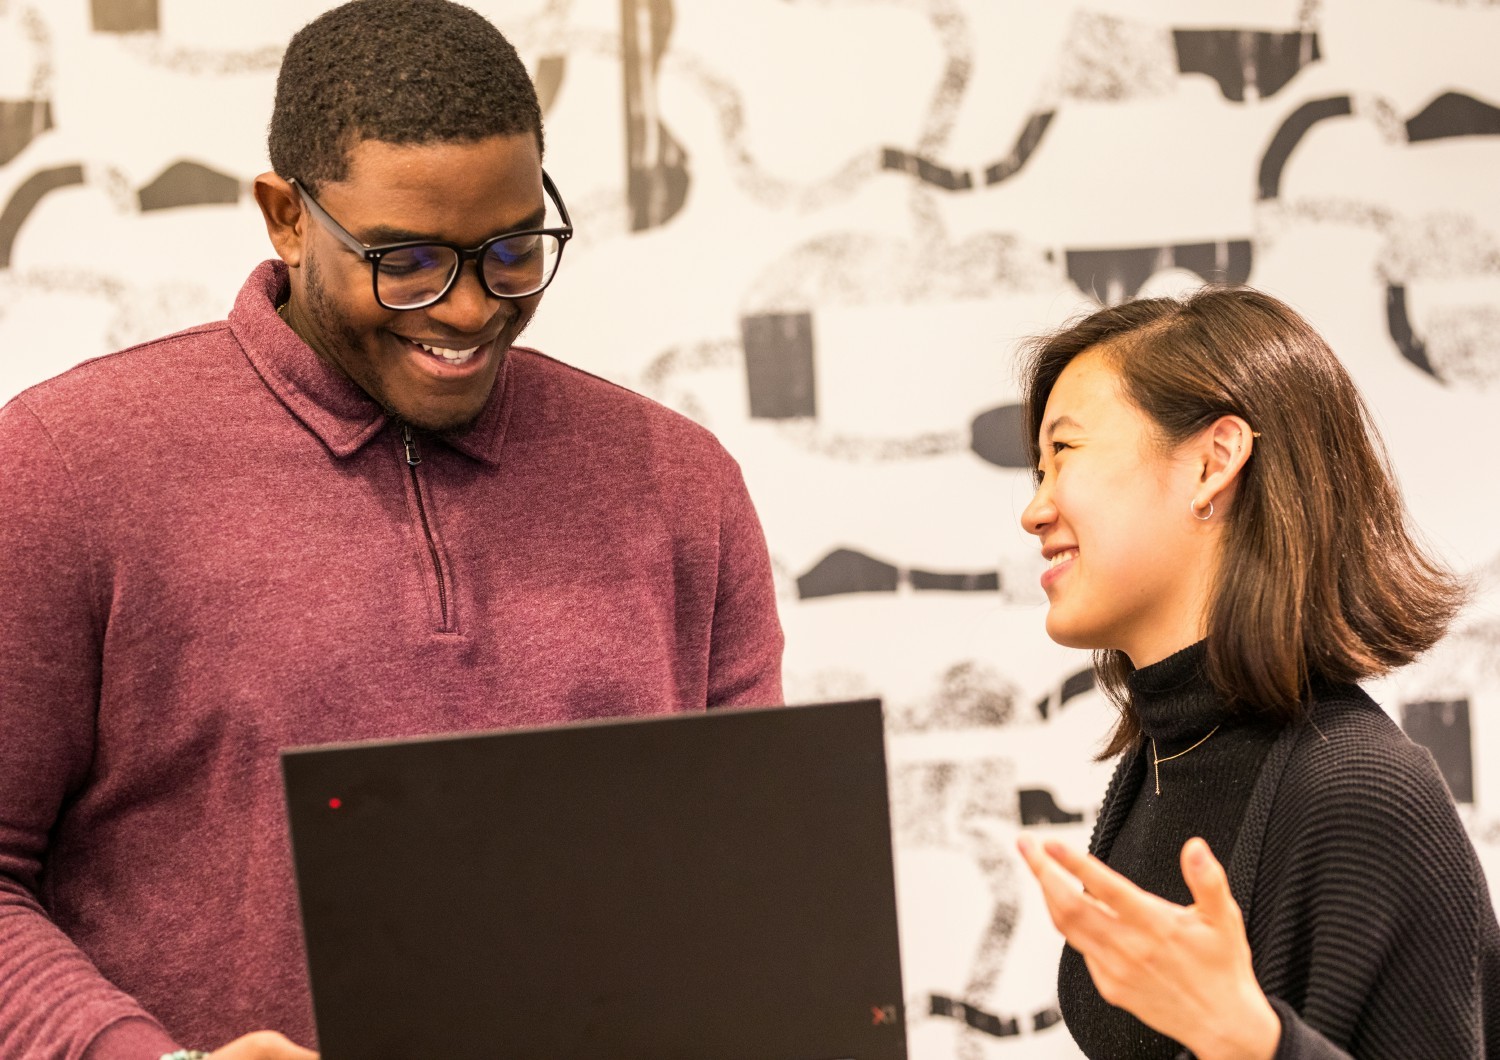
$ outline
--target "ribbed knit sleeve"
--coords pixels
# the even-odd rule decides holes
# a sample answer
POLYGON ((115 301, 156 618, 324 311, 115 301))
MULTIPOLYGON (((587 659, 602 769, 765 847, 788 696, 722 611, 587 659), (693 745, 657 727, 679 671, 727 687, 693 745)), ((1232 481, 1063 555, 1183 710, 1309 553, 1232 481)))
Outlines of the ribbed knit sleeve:
POLYGON ((1357 694, 1319 703, 1312 722, 1289 736, 1295 740, 1268 811, 1247 913, 1251 947, 1261 987, 1276 1000, 1284 1031, 1277 1060, 1353 1057, 1363 1060, 1478 1060, 1486 1055, 1486 1000, 1495 1003, 1493 971, 1500 939, 1483 874, 1435 764, 1426 750, 1410 742, 1375 705, 1357 694))

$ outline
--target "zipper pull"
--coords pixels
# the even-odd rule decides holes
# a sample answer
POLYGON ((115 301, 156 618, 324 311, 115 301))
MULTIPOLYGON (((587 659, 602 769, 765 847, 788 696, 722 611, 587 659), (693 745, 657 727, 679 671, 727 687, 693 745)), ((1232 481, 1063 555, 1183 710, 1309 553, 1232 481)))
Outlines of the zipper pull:
POLYGON ((420 464, 421 459, 416 440, 409 425, 403 424, 402 431, 407 465, 414 468, 420 464))

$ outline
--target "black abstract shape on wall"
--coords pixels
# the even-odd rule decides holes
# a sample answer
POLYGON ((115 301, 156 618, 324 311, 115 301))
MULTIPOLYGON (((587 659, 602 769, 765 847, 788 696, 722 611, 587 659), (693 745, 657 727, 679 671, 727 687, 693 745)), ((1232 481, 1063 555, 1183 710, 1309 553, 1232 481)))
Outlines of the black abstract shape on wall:
POLYGON ((549 111, 559 94, 566 71, 566 55, 544 55, 538 62, 533 78, 540 108, 545 115, 549 111))
POLYGON ((91 0, 92 28, 97 32, 131 33, 157 31, 159 27, 159 0, 91 0))
POLYGON ((973 592, 994 592, 1000 589, 999 572, 934 572, 916 569, 904 570, 888 562, 851 549, 839 548, 827 554, 797 579, 798 597, 804 599, 860 593, 894 593, 904 581, 917 591, 973 592))
POLYGON ((1060 705, 1065 704, 1072 699, 1093 689, 1096 684, 1095 672, 1091 667, 1069 675, 1064 681, 1061 687, 1060 698, 1060 705))
MULTIPOLYGON (((975 179, 968 170, 948 167, 921 155, 895 147, 884 147, 881 156, 881 167, 885 170, 907 173, 923 183, 948 191, 966 191, 975 189, 975 179)), ((1005 157, 987 166, 984 171, 984 185, 992 185, 1000 183, 1018 173, 1032 157, 1055 115, 1054 111, 1032 113, 1011 152, 1005 157)))
POLYGON ((1018 793, 1018 807, 1022 827, 1028 827, 1044 824, 1065 824, 1083 821, 1083 813, 1065 810, 1058 806, 1052 793, 1046 789, 1020 789, 1018 793))
POLYGON ((1321 58, 1317 34, 1312 32, 1274 32, 1228 29, 1176 29, 1173 33, 1181 73, 1205 73, 1218 83, 1224 97, 1235 102, 1245 102, 1248 92, 1259 98, 1271 97, 1282 88, 1305 67, 1321 58))
POLYGON ((1254 249, 1248 239, 1178 245, 1170 248, 1171 266, 1189 271, 1210 282, 1244 283, 1250 276, 1254 249))
POLYGON ((685 203, 689 182, 686 151, 661 120, 657 84, 660 61, 666 50, 673 23, 673 0, 621 0, 624 95, 627 167, 627 196, 633 232, 662 226, 675 216, 685 203))
POLYGON ((0 215, 0 268, 9 267, 15 239, 23 223, 44 197, 56 189, 84 183, 83 167, 79 165, 69 165, 38 171, 16 188, 0 215))
POLYGON ((798 596, 802 599, 857 593, 882 593, 895 592, 899 584, 899 571, 896 566, 851 549, 837 549, 824 557, 808 571, 797 578, 798 596))
POLYGON ((1412 143, 1454 137, 1500 135, 1500 108, 1461 93, 1448 92, 1439 96, 1420 112, 1406 122, 1407 140, 1412 143))
POLYGON ((50 100, 0 100, 0 165, 8 164, 35 139, 44 132, 53 128, 50 100))
POLYGON ((970 572, 932 572, 913 568, 909 573, 909 580, 912 588, 918 591, 977 592, 996 592, 1000 588, 998 571, 970 572))
POLYGON ((148 211, 194 205, 232 205, 239 200, 242 185, 237 178, 222 173, 196 162, 180 161, 168 167, 151 182, 139 189, 138 200, 141 211, 148 211))
POLYGON ((1292 112, 1277 130, 1262 157, 1259 169, 1259 198, 1265 200, 1278 198, 1282 174, 1294 150, 1312 127, 1322 121, 1351 115, 1353 111, 1352 99, 1348 96, 1339 96, 1305 103, 1292 112))
POLYGON ((751 417, 759 419, 812 418, 817 413, 812 315, 808 312, 780 314, 765 314, 742 317, 741 326, 751 417))
POLYGON ((1415 335, 1408 316, 1405 286, 1388 285, 1386 293, 1387 324, 1389 333, 1402 357, 1433 378, 1438 378, 1426 351, 1425 343, 1415 335))
POLYGON ((1012 469, 1029 469, 1031 465, 1030 449, 1024 428, 1024 410, 1020 405, 1012 404, 990 409, 976 416, 971 423, 971 450, 986 461, 997 466, 1012 469))
POLYGON ((1011 723, 1015 715, 1014 692, 1005 679, 983 664, 971 659, 954 663, 941 674, 938 686, 930 696, 888 707, 885 716, 886 731, 893 734, 1002 727, 1011 723))
POLYGON ((1015 1017, 1003 1018, 961 1001, 932 993, 929 997, 929 1015, 957 1019, 976 1030, 993 1037, 1010 1037, 1020 1034, 1019 1022, 1015 1017))
POLYGON ((973 188, 973 180, 968 172, 945 167, 919 155, 896 148, 887 147, 882 150, 882 169, 905 172, 925 183, 948 191, 967 190, 973 188))
POLYGON ((1059 1007, 1050 1007, 1033 1013, 1033 1031, 1041 1031, 1062 1023, 1062 1017, 1059 1007))
POLYGON ((1107 305, 1134 298, 1152 275, 1166 268, 1181 268, 1194 273, 1207 282, 1245 283, 1250 274, 1253 257, 1252 244, 1247 240, 1228 240, 1217 242, 1148 247, 1068 250, 1066 254, 1067 273, 1080 291, 1107 305))
POLYGON ((1096 683, 1094 671, 1091 667, 1073 673, 1064 680, 1056 691, 1039 699, 1036 705, 1038 714, 1046 721, 1054 709, 1060 709, 1072 699, 1093 689, 1096 683))
POLYGON ((1474 800, 1473 779, 1473 758, 1469 700, 1425 701, 1404 704, 1401 709, 1401 724, 1409 738, 1430 750, 1455 801, 1464 804, 1472 804, 1474 800))
POLYGON ((1033 155, 1055 115, 1054 110, 1031 114, 1010 155, 989 165, 985 171, 985 183, 990 186, 999 183, 1018 173, 1033 155))
MULTIPOLYGON (((1458 137, 1500 135, 1500 108, 1462 93, 1448 92, 1439 96, 1405 123, 1406 139, 1411 143, 1458 137)), ((1282 175, 1292 153, 1314 125, 1329 119, 1350 116, 1353 112, 1353 102, 1350 96, 1339 96, 1304 103, 1288 116, 1273 137, 1261 160, 1259 176, 1259 197, 1263 200, 1278 198, 1282 175)))

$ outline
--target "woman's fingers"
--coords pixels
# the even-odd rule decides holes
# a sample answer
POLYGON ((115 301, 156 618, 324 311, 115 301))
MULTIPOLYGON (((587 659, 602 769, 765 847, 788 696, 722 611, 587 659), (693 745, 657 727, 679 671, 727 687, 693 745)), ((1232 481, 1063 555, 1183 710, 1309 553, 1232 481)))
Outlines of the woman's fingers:
POLYGON ((1018 844, 1041 887, 1054 923, 1082 957, 1101 996, 1164 1034, 1185 1043, 1217 1039, 1215 1027, 1261 1025, 1271 1030, 1264 1038, 1273 1051, 1280 1024, 1256 981, 1244 923, 1224 870, 1202 839, 1191 839, 1181 850, 1181 866, 1195 904, 1181 907, 1140 888, 1098 860, 1051 841, 1043 844, 1026 835, 1018 844))
MULTIPOLYGON (((1076 851, 1055 840, 1050 840, 1041 845, 1040 856, 1047 858, 1056 867, 1077 880, 1087 892, 1121 919, 1142 925, 1156 922, 1180 908, 1142 889, 1092 855, 1076 851)), ((1230 890, 1226 872, 1203 839, 1194 837, 1186 843, 1181 852, 1182 872, 1196 907, 1206 920, 1215 923, 1238 920, 1241 912, 1230 890)))
POLYGON ((1232 894, 1226 872, 1203 839, 1195 837, 1185 843, 1180 857, 1183 876, 1198 910, 1208 922, 1213 924, 1238 923, 1242 920, 1240 909, 1232 894))
POLYGON ((1023 836, 1017 845, 1040 886, 1053 923, 1073 947, 1081 952, 1094 952, 1104 944, 1118 925, 1116 916, 1107 905, 1079 888, 1077 879, 1061 866, 1029 836, 1023 836))
POLYGON ((1127 919, 1140 918, 1159 913, 1162 900, 1145 891, 1092 855, 1078 852, 1053 839, 1043 845, 1044 852, 1082 883, 1086 891, 1108 906, 1116 914, 1127 919))

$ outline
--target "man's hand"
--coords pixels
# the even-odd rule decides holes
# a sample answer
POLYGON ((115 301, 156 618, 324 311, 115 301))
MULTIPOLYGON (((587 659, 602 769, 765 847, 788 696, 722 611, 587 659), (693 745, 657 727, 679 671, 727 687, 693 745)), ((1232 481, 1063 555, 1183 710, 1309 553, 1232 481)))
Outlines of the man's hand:
POLYGON ((295 1044, 279 1033, 272 1031, 258 1031, 235 1039, 210 1054, 210 1060, 317 1060, 318 1054, 295 1044))
POLYGON ((1255 979, 1242 914, 1231 893, 1226 874, 1203 840, 1194 837, 1182 847, 1182 873, 1195 902, 1182 907, 1145 891, 1091 855, 1080 854, 1055 841, 1040 847, 1032 837, 1022 836, 1018 847, 1041 885, 1054 925, 1083 957, 1100 996, 1208 1060, 1272 1060, 1280 1038, 1280 1021, 1255 979))

